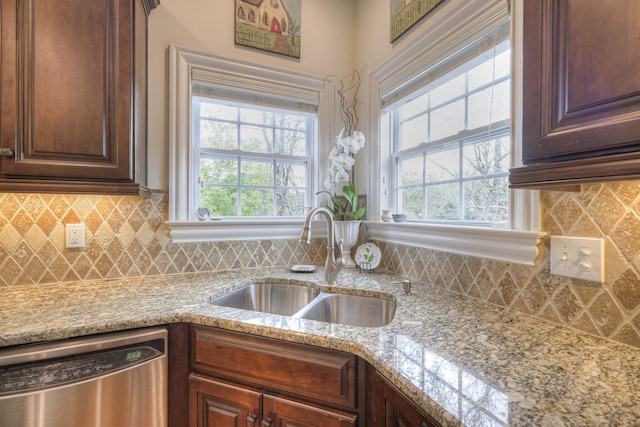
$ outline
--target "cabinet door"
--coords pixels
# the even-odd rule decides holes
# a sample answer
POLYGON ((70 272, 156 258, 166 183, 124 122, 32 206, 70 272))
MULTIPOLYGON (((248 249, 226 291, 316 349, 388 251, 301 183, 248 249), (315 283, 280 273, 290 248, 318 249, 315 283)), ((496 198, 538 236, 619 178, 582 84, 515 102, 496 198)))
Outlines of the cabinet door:
POLYGON ((366 374, 367 388, 366 386, 367 400, 366 424, 371 425, 389 427, 439 427, 438 423, 430 417, 424 414, 412 404, 408 398, 393 386, 386 381, 371 365, 367 365, 366 374))
POLYGON ((611 4, 596 0, 524 0, 523 41, 523 163, 532 167, 515 168, 510 179, 513 184, 539 181, 580 182, 629 178, 640 175, 640 38, 640 3, 636 0, 619 0, 611 4), (547 164, 565 162, 555 166, 547 164))
POLYGON ((257 427, 259 422, 261 393, 255 390, 195 375, 191 375, 189 383, 189 424, 201 427, 237 427, 242 426, 257 427))
POLYGON ((263 395, 263 414, 262 425, 273 427, 344 427, 356 425, 357 417, 355 414, 334 410, 325 409, 269 395, 263 395))
POLYGON ((526 0, 525 4, 524 35, 525 135, 524 156, 528 163, 550 156, 567 155, 583 155, 587 152, 640 143, 640 39, 640 3, 636 0, 621 0, 606 5, 600 0, 526 0))
POLYGON ((357 368, 355 356, 342 352, 210 328, 193 326, 192 331, 191 367, 208 374, 250 384, 256 387, 274 390, 325 403, 334 404, 351 409, 356 408, 356 374, 357 368))
MULTIPOLYGON (((2 76, 0 130, 0 148, 13 150, 14 156, 0 156, 0 177, 13 179, 15 185, 26 185, 15 181, 33 179, 116 182, 124 186, 134 180, 134 141, 141 116, 145 91, 136 82, 136 78, 147 78, 135 67, 146 65, 134 57, 136 46, 145 41, 146 26, 141 34, 135 35, 136 14, 143 16, 141 23, 146 25, 146 18, 139 0, 2 0, 0 8, 2 35, 1 70, 2 76)), ((2 182, 2 189, 12 189, 2 182)))

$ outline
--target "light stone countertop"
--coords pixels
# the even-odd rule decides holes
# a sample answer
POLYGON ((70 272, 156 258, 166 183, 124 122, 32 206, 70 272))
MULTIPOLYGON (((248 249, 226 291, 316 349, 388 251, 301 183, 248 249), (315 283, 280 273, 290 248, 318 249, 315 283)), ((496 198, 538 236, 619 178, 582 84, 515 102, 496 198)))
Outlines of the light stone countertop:
POLYGON ((378 328, 366 328, 326 323, 215 306, 207 303, 211 299, 256 280, 292 283, 300 281, 318 286, 322 273, 295 274, 282 267, 235 272, 197 273, 98 281, 0 288, 0 347, 176 322, 188 322, 346 351, 363 357, 424 410, 445 426, 631 426, 640 425, 640 350, 583 333, 446 291, 431 285, 413 281, 412 295, 403 295, 399 276, 361 273, 354 270, 342 270, 336 292, 392 295, 397 301, 396 315, 389 325, 378 328))

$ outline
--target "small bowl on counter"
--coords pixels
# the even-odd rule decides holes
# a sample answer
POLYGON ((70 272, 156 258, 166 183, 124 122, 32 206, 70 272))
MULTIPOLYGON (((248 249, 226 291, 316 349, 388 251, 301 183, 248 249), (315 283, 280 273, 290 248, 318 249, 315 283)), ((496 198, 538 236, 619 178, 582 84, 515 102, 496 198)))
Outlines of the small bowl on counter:
POLYGON ((393 214, 392 217, 394 222, 406 222, 407 218, 408 217, 404 214, 393 214))

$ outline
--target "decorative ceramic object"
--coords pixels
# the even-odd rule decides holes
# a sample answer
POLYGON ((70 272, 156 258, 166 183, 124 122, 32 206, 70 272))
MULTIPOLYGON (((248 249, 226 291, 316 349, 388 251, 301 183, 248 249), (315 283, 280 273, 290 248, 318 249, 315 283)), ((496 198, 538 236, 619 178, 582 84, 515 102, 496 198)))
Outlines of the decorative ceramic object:
POLYGON ((356 264, 351 255, 351 250, 358 240, 360 225, 361 221, 334 221, 334 235, 337 244, 342 238, 345 263, 345 268, 355 268, 356 264))
POLYGON ((393 221, 392 214, 393 209, 384 209, 386 210, 382 210, 382 214, 380 218, 382 222, 391 222, 393 221))
POLYGON ((407 220, 407 216, 403 214, 393 214, 392 217, 394 222, 404 222, 407 220))
POLYGON ((376 268, 380 263, 381 259, 381 252, 379 248, 374 244, 369 242, 370 243, 365 243, 358 247, 356 253, 355 260, 359 267, 365 270, 372 270, 376 268))

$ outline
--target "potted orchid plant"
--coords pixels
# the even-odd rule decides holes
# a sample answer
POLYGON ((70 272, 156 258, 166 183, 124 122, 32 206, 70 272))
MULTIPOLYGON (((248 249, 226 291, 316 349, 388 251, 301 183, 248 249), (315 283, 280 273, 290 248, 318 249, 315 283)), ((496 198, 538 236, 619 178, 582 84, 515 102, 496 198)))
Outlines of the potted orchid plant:
POLYGON ((329 195, 332 205, 326 207, 331 211, 335 220, 340 221, 350 221, 362 219, 366 211, 366 207, 358 207, 358 197, 355 185, 350 183, 350 172, 355 164, 355 160, 353 156, 365 145, 365 138, 362 132, 355 131, 350 135, 346 136, 344 127, 336 139, 336 145, 332 150, 329 156, 330 164, 328 171, 328 177, 325 181, 325 187, 329 189, 334 187, 337 184, 343 184, 342 191, 345 201, 341 201, 337 194, 327 190, 318 192, 317 194, 325 193, 329 195))
POLYGON ((356 70, 341 79, 334 76, 327 77, 336 79, 337 94, 340 104, 340 111, 344 126, 336 138, 336 145, 329 154, 329 161, 328 176, 324 183, 326 190, 318 192, 317 194, 327 193, 332 204, 326 207, 333 213, 334 220, 341 221, 361 220, 366 211, 366 207, 358 207, 358 199, 356 187, 351 181, 355 164, 355 154, 364 147, 366 140, 364 134, 356 129, 358 122, 357 107, 357 93, 361 82, 360 71, 356 70), (334 191, 338 185, 342 185, 342 193, 345 199, 344 203, 334 191))
POLYGON ((355 155, 364 147, 366 140, 364 134, 356 129, 358 121, 356 108, 357 104, 357 92, 360 85, 360 74, 359 70, 354 70, 351 74, 337 80, 337 92, 340 103, 340 110, 344 126, 336 138, 336 144, 329 154, 329 161, 328 176, 324 183, 326 190, 317 192, 317 194, 327 193, 331 204, 326 207, 332 213, 335 224, 335 237, 337 241, 343 240, 345 266, 356 267, 351 254, 351 249, 358 241, 360 222, 366 211, 366 206, 358 207, 358 197, 356 187, 351 181, 355 164, 355 155), (336 194, 335 189, 340 184, 344 201, 336 194))

